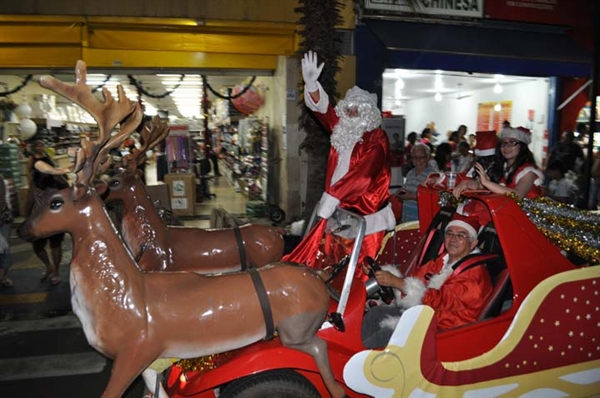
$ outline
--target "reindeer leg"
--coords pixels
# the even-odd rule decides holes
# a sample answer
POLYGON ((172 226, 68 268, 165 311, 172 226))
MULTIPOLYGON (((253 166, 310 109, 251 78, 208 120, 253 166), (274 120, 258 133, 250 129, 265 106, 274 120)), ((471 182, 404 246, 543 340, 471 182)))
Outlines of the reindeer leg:
MULTIPOLYGON (((101 398, 120 398, 128 387, 141 372, 148 367, 153 360, 157 358, 157 354, 147 352, 137 355, 131 351, 121 352, 115 357, 111 373, 108 384, 101 398)), ((136 351, 139 353, 144 350, 137 347, 136 351)))
POLYGON ((305 342, 300 344, 286 344, 287 347, 293 348, 311 355, 314 359, 317 365, 317 367, 326 386, 333 398, 341 398, 346 397, 344 389, 335 379, 331 370, 327 349, 327 343, 315 335, 312 338, 305 342))
POLYGON ((152 398, 169 398, 161 383, 159 386, 160 390, 157 397, 156 392, 156 387, 158 374, 154 369, 148 368, 142 372, 142 376, 144 380, 146 387, 152 394, 152 398))

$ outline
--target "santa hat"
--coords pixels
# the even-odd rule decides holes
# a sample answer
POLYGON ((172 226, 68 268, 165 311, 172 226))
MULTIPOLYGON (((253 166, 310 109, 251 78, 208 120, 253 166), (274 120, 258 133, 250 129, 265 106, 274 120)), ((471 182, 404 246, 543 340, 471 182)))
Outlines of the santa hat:
POLYGON ((492 131, 476 131, 476 147, 474 151, 475 155, 479 157, 484 157, 494 155, 498 140, 496 133, 493 129, 492 131))
POLYGON ((513 128, 509 127, 502 130, 500 134, 500 139, 507 138, 512 138, 522 142, 527 145, 531 143, 531 132, 529 129, 522 127, 513 128))
POLYGON ((464 216, 456 212, 453 216, 451 221, 447 224, 446 231, 449 227, 454 226, 464 228, 469 234, 472 240, 476 239, 480 226, 476 217, 472 217, 464 216))
POLYGON ((351 101, 362 102, 366 101, 370 102, 375 106, 377 106, 377 95, 368 92, 362 89, 357 86, 355 86, 348 90, 344 99, 349 102, 351 101))

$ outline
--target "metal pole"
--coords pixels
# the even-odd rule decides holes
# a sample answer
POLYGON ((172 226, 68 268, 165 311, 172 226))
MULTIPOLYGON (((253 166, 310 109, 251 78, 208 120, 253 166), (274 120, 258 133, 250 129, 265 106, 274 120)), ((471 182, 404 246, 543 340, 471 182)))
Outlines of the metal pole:
POLYGON ((598 117, 596 113, 598 90, 600 75, 600 23, 597 22, 600 20, 600 2, 595 1, 593 6, 592 19, 592 24, 594 31, 594 46, 591 73, 591 78, 592 82, 590 90, 590 96, 591 102, 588 137, 587 156, 584 173, 585 182, 584 193, 585 203, 584 208, 589 208, 590 185, 591 171, 593 160, 594 138, 597 131, 600 132, 600 127, 596 122, 598 117))

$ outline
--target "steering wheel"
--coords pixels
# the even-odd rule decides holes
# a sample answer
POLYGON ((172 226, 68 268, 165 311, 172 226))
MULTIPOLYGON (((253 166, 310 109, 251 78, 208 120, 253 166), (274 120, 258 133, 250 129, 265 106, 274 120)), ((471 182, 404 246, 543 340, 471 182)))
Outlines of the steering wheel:
MULTIPOLYGON (((392 287, 378 285, 380 292, 381 299, 387 304, 391 303, 391 302, 395 297, 394 291, 392 287)), ((375 272, 381 270, 381 267, 377 264, 373 258, 367 256, 365 259, 369 266, 369 277, 376 282, 375 276, 375 272)))

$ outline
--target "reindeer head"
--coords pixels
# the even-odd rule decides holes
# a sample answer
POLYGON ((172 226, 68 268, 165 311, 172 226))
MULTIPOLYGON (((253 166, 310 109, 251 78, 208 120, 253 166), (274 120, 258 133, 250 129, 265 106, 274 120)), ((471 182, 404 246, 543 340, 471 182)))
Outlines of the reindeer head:
POLYGON ((159 117, 156 116, 145 123, 143 128, 140 134, 141 138, 141 148, 133 150, 131 154, 126 155, 123 159, 123 170, 108 180, 108 182, 100 184, 96 186, 97 191, 102 195, 105 203, 112 203, 116 201, 123 201, 128 199, 128 191, 134 189, 137 184, 141 184, 138 174, 138 167, 146 162, 146 152, 152 149, 168 135, 169 131, 167 123, 161 121, 159 117))
POLYGON ((138 103, 131 102, 125 95, 122 86, 117 87, 119 102, 115 101, 108 89, 103 88, 104 102, 96 100, 86 83, 86 64, 82 61, 78 61, 76 67, 76 84, 68 84, 48 75, 40 78, 40 85, 54 91, 77 104, 90 113, 98 124, 99 131, 97 141, 81 140, 81 147, 77 153, 75 169, 76 177, 73 186, 57 192, 50 192, 37 195, 35 206, 30 216, 19 228, 19 235, 26 239, 33 239, 51 235, 60 232, 71 232, 83 224, 80 217, 98 217, 97 211, 91 211, 91 199, 97 196, 91 181, 95 175, 104 171, 110 166, 108 154, 111 149, 119 146, 141 121, 141 110, 138 103), (111 136, 111 131, 121 121, 119 132, 111 136))

